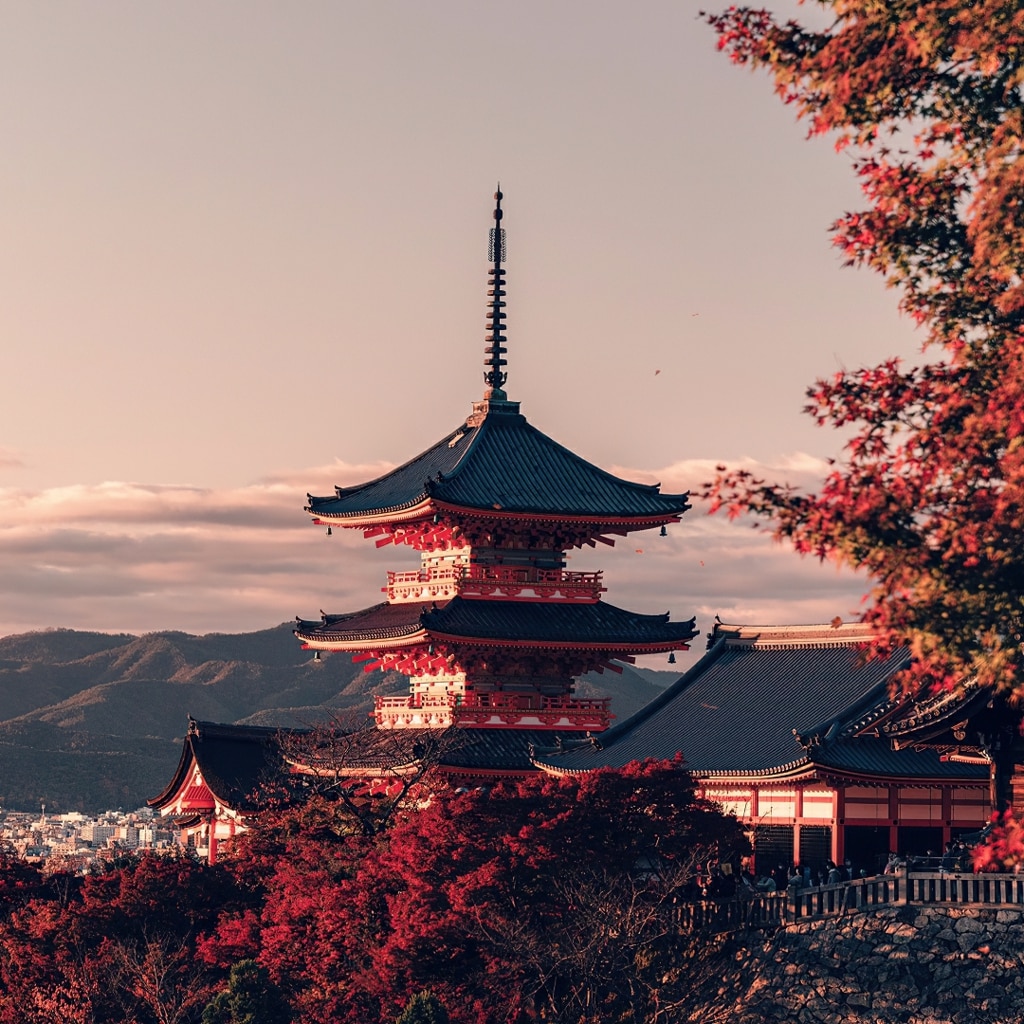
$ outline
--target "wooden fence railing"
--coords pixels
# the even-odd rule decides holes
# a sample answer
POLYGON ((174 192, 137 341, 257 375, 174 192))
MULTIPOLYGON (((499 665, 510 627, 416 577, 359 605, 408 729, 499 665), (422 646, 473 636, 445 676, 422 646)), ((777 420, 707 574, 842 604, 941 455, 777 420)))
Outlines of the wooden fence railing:
POLYGON ((915 905, 968 905, 980 907, 1024 907, 1024 875, 1006 874, 978 874, 914 871, 868 877, 844 883, 722 900, 699 900, 680 904, 675 911, 679 929, 686 932, 701 931, 717 933, 747 929, 771 930, 796 922, 861 913, 870 913, 885 907, 915 905))

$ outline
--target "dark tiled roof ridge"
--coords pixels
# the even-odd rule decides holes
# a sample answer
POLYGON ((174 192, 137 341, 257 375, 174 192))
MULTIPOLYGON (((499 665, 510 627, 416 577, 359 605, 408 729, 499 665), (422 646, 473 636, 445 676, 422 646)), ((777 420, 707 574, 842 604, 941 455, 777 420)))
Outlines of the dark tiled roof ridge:
POLYGON ((904 733, 911 732, 923 725, 940 722, 950 716, 964 714, 966 706, 991 694, 990 688, 980 684, 975 677, 966 681, 956 690, 935 695, 922 701, 912 697, 905 705, 913 709, 911 714, 897 717, 885 725, 886 736, 896 737, 904 733))
MULTIPOLYGON (((725 649, 724 644, 717 644, 684 673, 679 679, 626 719, 601 733, 599 741, 601 748, 606 747, 615 742, 620 736, 628 734, 637 726, 648 719, 666 705, 670 703, 696 679, 712 661, 717 659, 725 649)), ((571 749, 566 745, 565 750, 571 749)))
POLYGON ((861 622, 773 625, 768 624, 726 623, 719 620, 715 623, 711 637, 716 640, 722 640, 735 647, 742 646, 766 649, 828 648, 838 646, 852 646, 868 642, 878 634, 873 627, 861 622))
MULTIPOLYGON (((529 422, 525 416, 520 416, 518 426, 543 439, 544 442, 565 456, 571 461, 617 484, 624 484, 632 488, 658 494, 665 499, 679 498, 685 502, 689 495, 689 491, 676 494, 660 494, 660 484, 647 484, 625 479, 591 462, 549 436, 529 422)), ((500 429, 506 425, 511 419, 505 415, 496 416, 490 412, 480 425, 479 436, 483 436, 485 431, 500 429)), ((445 481, 457 479, 465 459, 461 459, 456 468, 445 476, 445 481)))
MULTIPOLYGON (((469 426, 464 422, 440 440, 394 468, 370 480, 348 487, 335 486, 335 494, 331 496, 314 496, 307 493, 308 504, 306 511, 315 512, 315 503, 324 503, 352 496, 404 471, 418 462, 427 460, 429 456, 443 446, 454 447, 453 442, 460 442, 468 434, 473 434, 465 445, 461 446, 456 458, 456 468, 461 464, 472 449, 479 435, 479 428, 469 426)), ((425 478, 423 490, 418 497, 399 505, 379 510, 383 512, 397 511, 414 505, 428 495, 427 486, 428 482, 425 478)), ((329 515, 338 515, 338 513, 325 513, 329 515)))
POLYGON ((295 733, 301 733, 307 730, 267 726, 241 725, 230 723, 221 723, 195 719, 189 715, 189 726, 188 735, 193 736, 200 740, 205 738, 266 739, 270 739, 282 734, 295 733))
POLYGON ((870 722, 864 720, 879 716, 871 714, 878 708, 889 704, 887 697, 890 681, 886 679, 876 683, 865 692, 863 696, 838 713, 811 727, 803 730, 797 737, 804 748, 822 746, 848 737, 870 722))

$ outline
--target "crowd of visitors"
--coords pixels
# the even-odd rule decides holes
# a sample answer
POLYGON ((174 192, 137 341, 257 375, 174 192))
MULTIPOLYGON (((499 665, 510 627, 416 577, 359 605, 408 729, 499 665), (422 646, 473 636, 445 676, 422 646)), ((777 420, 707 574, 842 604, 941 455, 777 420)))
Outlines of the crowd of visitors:
MULTIPOLYGON (((854 865, 849 857, 841 865, 830 860, 815 869, 807 865, 778 863, 768 870, 755 870, 750 860, 744 859, 735 864, 727 862, 710 862, 702 873, 693 880, 688 895, 692 898, 721 900, 777 892, 789 892, 851 882, 875 873, 854 865)), ((936 871, 948 874, 972 871, 971 851, 963 841, 950 841, 941 856, 928 851, 923 855, 901 856, 894 852, 889 854, 881 873, 890 874, 903 870, 936 871)))

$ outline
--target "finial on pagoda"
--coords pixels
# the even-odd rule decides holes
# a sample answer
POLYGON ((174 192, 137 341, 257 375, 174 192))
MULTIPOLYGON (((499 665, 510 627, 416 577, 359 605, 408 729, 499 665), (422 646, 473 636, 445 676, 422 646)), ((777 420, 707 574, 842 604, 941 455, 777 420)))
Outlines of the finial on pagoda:
POLYGON ((507 398, 503 389, 508 374, 502 369, 507 363, 506 338, 503 333, 506 316, 503 311, 505 306, 504 269, 500 266, 506 260, 506 249, 505 232, 501 225, 503 214, 501 207, 502 194, 499 181, 498 190, 494 195, 495 205, 493 216, 496 225, 489 231, 488 260, 493 264, 490 271, 487 331, 485 354, 485 400, 503 401, 507 398))

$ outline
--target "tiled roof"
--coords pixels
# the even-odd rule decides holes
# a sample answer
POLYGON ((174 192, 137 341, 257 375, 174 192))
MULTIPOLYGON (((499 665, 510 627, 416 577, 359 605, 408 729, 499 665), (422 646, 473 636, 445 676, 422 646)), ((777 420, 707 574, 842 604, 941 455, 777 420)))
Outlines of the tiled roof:
POLYGON ((968 764, 942 759, 938 750, 907 751, 894 749, 888 740, 872 736, 862 736, 825 744, 810 752, 811 759, 819 768, 830 769, 839 774, 929 779, 988 779, 989 767, 983 764, 968 764))
POLYGON ((888 681, 907 661, 900 651, 886 661, 861 661, 854 627, 832 630, 828 627, 792 627, 778 631, 726 627, 716 632, 718 639, 707 655, 680 680, 634 716, 600 735, 596 743, 582 743, 561 752, 539 754, 535 763, 561 771, 584 771, 606 766, 620 766, 644 757, 669 758, 681 752, 689 770, 698 776, 787 774, 810 768, 813 760, 870 774, 918 776, 927 774, 973 776, 969 770, 940 768, 937 757, 891 750, 887 742, 844 737, 845 726, 862 718, 873 701, 887 701, 888 681))
POLYGON ((460 729, 452 750, 444 756, 445 766, 470 772, 474 770, 495 770, 533 773, 536 769, 531 760, 532 751, 537 746, 548 745, 572 738, 578 738, 578 733, 562 733, 532 730, 480 728, 460 729))
POLYGON ((326 616, 321 622, 299 621, 295 632, 302 640, 341 643, 399 639, 425 631, 430 637, 472 641, 506 640, 533 646, 583 644, 594 648, 623 650, 654 645, 666 649, 691 640, 696 634, 693 620, 672 623, 668 614, 646 615, 627 611, 602 601, 588 603, 476 600, 459 597, 431 608, 415 604, 382 604, 345 616, 326 616))
POLYGON ((422 630, 422 621, 425 610, 421 605, 413 603, 401 604, 391 604, 382 602, 362 610, 342 615, 324 615, 320 621, 297 620, 295 634, 302 640, 326 640, 338 642, 378 640, 393 640, 416 634, 422 630))
POLYGON ((189 719, 189 727, 175 776, 161 794, 148 802, 151 806, 159 808, 171 800, 184 782, 194 760, 211 792, 223 803, 233 808, 244 809, 252 806, 251 796, 272 773, 279 760, 278 752, 281 729, 219 724, 189 719))
MULTIPOLYGON (((556 743, 577 734, 534 730, 462 728, 444 731, 434 729, 382 730, 370 728, 344 736, 344 745, 332 748, 332 754, 344 761, 345 774, 400 768, 415 762, 422 749, 435 740, 443 744, 438 766, 471 776, 476 772, 533 773, 531 755, 534 745, 556 743)), ((148 801, 156 809, 170 802, 186 780, 194 758, 210 788, 225 805, 240 811, 254 808, 253 796, 284 763, 282 742, 305 731, 210 723, 191 720, 176 775, 160 796, 148 801)), ((288 753, 289 759, 301 758, 302 740, 288 753)))
POLYGON ((976 680, 969 680, 954 691, 920 696, 911 701, 904 702, 893 717, 884 724, 884 731, 887 736, 900 740, 928 739, 935 734, 949 730, 952 725, 982 711, 993 698, 993 692, 989 688, 980 686, 976 680))
POLYGON ((439 503, 472 510, 577 516, 615 521, 649 517, 668 521, 688 509, 687 494, 660 494, 659 487, 622 480, 582 459, 529 424, 515 402, 493 402, 478 426, 463 424, 425 452, 386 475, 364 484, 337 490, 336 496, 309 497, 308 511, 323 518, 356 519, 379 512, 395 512, 415 507, 430 498, 439 503))

